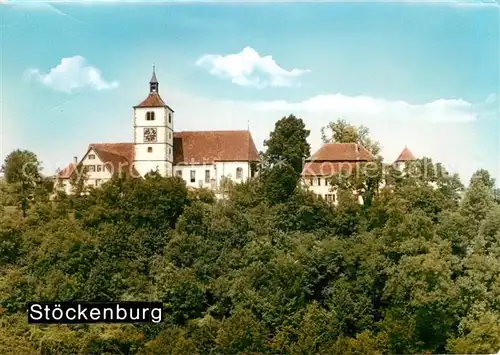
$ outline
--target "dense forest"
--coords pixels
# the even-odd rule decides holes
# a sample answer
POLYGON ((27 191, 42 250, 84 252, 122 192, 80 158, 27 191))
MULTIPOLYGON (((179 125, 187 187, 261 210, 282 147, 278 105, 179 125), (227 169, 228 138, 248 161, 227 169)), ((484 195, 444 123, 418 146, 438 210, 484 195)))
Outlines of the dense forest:
MULTIPOLYGON (((95 190, 74 181, 74 195, 53 191, 50 178, 44 177, 37 156, 32 152, 17 150, 8 155, 3 165, 5 180, 1 183, 0 234, 0 354, 386 354, 409 353, 497 353, 500 349, 500 196, 488 171, 479 170, 466 183, 426 157, 407 165, 402 174, 379 161, 331 178, 331 184, 338 189, 338 205, 330 204, 301 187, 298 181, 303 159, 310 155, 307 130, 301 119, 290 115, 278 121, 265 144, 258 175, 247 183, 223 186, 226 198, 218 201, 209 190, 189 190, 179 178, 165 178, 152 173, 140 180, 118 175, 95 190), (164 321, 157 325, 27 325, 26 308, 27 301, 162 301, 164 306, 164 321), (361 205, 353 197, 354 193, 363 197, 361 205)), ((368 130, 339 120, 324 128, 324 141, 361 143, 378 155, 379 145, 368 137, 368 130)))

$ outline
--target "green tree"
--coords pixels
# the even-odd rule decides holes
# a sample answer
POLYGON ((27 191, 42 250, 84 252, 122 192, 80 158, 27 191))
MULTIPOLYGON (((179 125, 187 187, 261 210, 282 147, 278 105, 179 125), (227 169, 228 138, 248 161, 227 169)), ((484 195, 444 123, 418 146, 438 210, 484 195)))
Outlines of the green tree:
POLYGON ((372 154, 377 155, 380 153, 380 144, 369 137, 369 129, 364 126, 357 126, 350 124, 345 119, 337 119, 339 120, 330 122, 327 126, 323 127, 321 131, 322 135, 322 139, 324 143, 357 143, 361 145, 371 152, 372 154))
POLYGON ((273 204, 284 202, 291 197, 298 183, 298 177, 297 172, 291 164, 286 163, 282 163, 270 168, 263 177, 265 194, 268 201, 273 204))
POLYGON ((40 178, 41 164, 36 154, 26 150, 19 150, 19 149, 10 153, 5 159, 2 169, 7 183, 15 184, 16 183, 23 183, 27 186, 34 186, 40 178))
POLYGON ((481 183, 485 186, 490 189, 494 189, 495 185, 495 179, 491 177, 488 171, 484 169, 480 169, 473 173, 473 174, 470 180, 470 185, 472 185, 476 183, 481 183))
POLYGON ((492 191, 493 198, 496 203, 500 204, 500 188, 496 188, 495 185, 496 182, 494 178, 492 178, 490 174, 487 170, 483 169, 478 169, 472 176, 470 180, 470 185, 482 184, 492 191))
POLYGON ((480 353, 484 354, 491 353, 497 353, 500 346, 500 317, 498 312, 484 311, 480 313, 472 315, 464 319, 460 328, 460 337, 449 339, 447 347, 448 351, 455 353, 460 353, 464 354, 469 353, 480 353))
POLYGON ((356 164, 351 171, 341 172, 330 179, 330 184, 333 189, 353 192, 355 196, 360 196, 365 207, 369 207, 378 193, 381 184, 383 180, 383 166, 380 159, 377 161, 356 164))
POLYGON ((88 188, 87 183, 89 175, 89 170, 87 165, 79 164, 75 169, 72 174, 70 178, 71 191, 73 195, 79 197, 87 192, 88 188))
POLYGON ((276 122, 274 130, 270 134, 269 138, 263 142, 266 150, 263 154, 263 162, 266 168, 278 164, 287 163, 291 165, 298 176, 302 170, 303 160, 310 156, 310 146, 307 141, 310 131, 306 129, 303 120, 292 115, 284 117, 276 122))
POLYGON ((41 168, 41 164, 35 153, 25 150, 15 150, 6 157, 2 169, 7 183, 13 184, 17 203, 18 203, 25 218, 30 203, 33 199, 35 190, 40 181, 41 177, 40 172, 41 168))
MULTIPOLYGON (((296 184, 298 173, 288 162, 276 161, 257 178, 232 187, 222 202, 207 191, 188 191, 183 180, 152 173, 139 179, 121 175, 77 198, 61 192, 49 200, 41 182, 37 182, 26 218, 12 212, 0 215, 0 353, 151 354, 282 354, 493 353, 499 350, 500 284, 500 206, 494 202, 494 185, 488 172, 481 172, 465 190, 458 179, 427 158, 408 165, 404 174, 398 174, 379 163, 371 176, 365 166, 354 176, 337 176, 338 205, 333 205, 296 184), (163 301, 164 321, 157 325, 52 325, 32 328, 26 321, 25 307, 27 300, 163 301), (364 199, 363 205, 353 198, 353 191, 364 199), (379 190, 378 180, 386 182, 379 190)), ((3 202, 8 204, 12 182, 0 187, 3 202)))

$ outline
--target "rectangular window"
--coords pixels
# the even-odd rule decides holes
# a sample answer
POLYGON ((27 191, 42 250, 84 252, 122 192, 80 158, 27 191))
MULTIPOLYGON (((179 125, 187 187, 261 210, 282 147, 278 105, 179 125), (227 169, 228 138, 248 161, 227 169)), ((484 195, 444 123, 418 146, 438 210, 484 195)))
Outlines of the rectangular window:
POLYGON ((94 172, 95 170, 95 165, 88 165, 88 168, 90 172, 94 172))
POLYGON ((318 179, 319 178, 315 177, 313 179, 313 185, 318 185, 318 179))
POLYGON ((191 170, 190 173, 190 182, 194 183, 196 180, 196 172, 195 170, 191 170))
POLYGON ((93 154, 89 154, 88 157, 89 160, 91 160, 95 159, 95 155, 93 154))
POLYGON ((171 139, 171 132, 169 132, 169 139, 171 139))
POLYGON ((210 183, 210 170, 205 170, 205 183, 210 183))
POLYGON ((177 170, 176 172, 176 176, 180 178, 182 178, 182 170, 177 170))
POLYGON ((102 165, 96 165, 96 170, 97 172, 101 172, 102 170, 102 165))
POLYGON ((95 184, 97 186, 101 185, 102 182, 101 179, 96 179, 95 184))

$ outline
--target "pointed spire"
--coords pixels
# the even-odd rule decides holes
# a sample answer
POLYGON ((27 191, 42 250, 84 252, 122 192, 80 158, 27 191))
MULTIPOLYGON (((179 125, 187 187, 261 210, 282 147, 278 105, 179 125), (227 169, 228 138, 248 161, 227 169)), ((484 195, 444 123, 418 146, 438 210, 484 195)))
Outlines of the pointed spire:
POLYGON ((152 76, 149 83, 150 85, 150 93, 157 92, 158 92, 159 88, 159 84, 157 79, 156 76, 155 69, 155 65, 153 62, 153 71, 152 76))
POLYGON ((152 77, 150 81, 150 83, 158 83, 156 76, 155 69, 155 65, 153 62, 153 72, 152 77))

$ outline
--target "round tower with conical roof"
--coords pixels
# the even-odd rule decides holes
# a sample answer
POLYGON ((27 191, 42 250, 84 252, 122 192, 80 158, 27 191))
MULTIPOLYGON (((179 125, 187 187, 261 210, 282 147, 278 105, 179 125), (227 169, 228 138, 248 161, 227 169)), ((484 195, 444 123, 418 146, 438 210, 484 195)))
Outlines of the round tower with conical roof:
POLYGON ((402 170, 407 162, 415 161, 416 159, 412 152, 409 150, 407 146, 405 146, 405 147, 393 164, 393 166, 399 170, 402 170))

